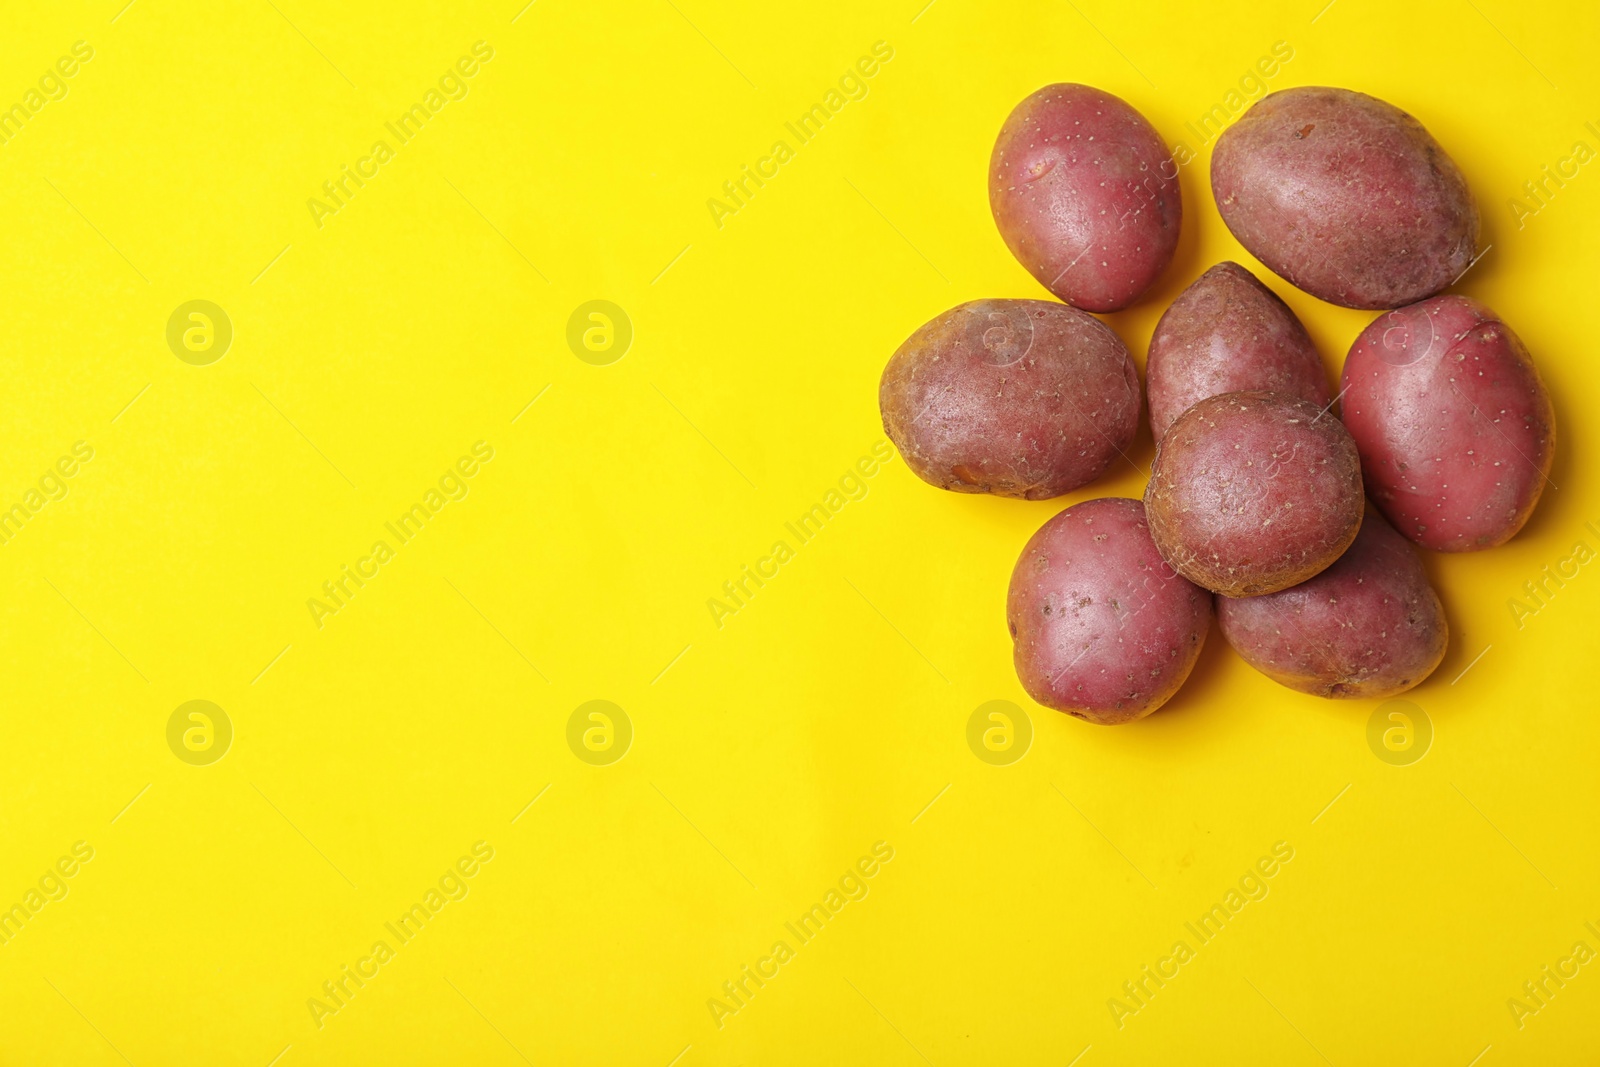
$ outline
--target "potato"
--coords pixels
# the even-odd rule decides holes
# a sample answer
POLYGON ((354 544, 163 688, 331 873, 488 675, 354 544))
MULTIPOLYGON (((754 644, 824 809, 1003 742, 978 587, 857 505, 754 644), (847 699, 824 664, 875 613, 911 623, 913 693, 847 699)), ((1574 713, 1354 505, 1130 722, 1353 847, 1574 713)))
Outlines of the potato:
POLYGON ((1440 664, 1446 650, 1448 629, 1442 606, 1413 548, 1377 513, 1367 513, 1354 543, 1334 564, 1303 583, 1273 594, 1243 599, 1224 598, 1216 604, 1222 631, 1229 644, 1253 667, 1290 689, 1323 697, 1372 699, 1393 696, 1418 684, 1440 664))
POLYGON ((1303 326, 1286 304, 1246 269, 1231 261, 1210 268, 1175 300, 1159 320, 1150 342, 1146 367, 1146 385, 1152 432, 1158 441, 1176 418, 1199 400, 1224 393, 1249 390, 1270 391, 1295 396, 1325 408, 1329 401, 1326 376, 1320 357, 1303 326))
POLYGON ((1163 557, 1185 578, 1224 596, 1245 597, 1272 593, 1308 579, 1334 562, 1356 537, 1364 509, 1358 452, 1348 432, 1336 418, 1301 398, 1250 390, 1203 399, 1179 417, 1159 442, 1145 499, 1151 534, 1163 557))
POLYGON ((1142 405, 1137 371, 1122 342, 1110 328, 1091 315, 1052 301, 992 299, 963 303, 922 326, 894 353, 882 375, 879 400, 885 430, 914 472, 932 485, 956 491, 1042 499, 1066 493, 1098 477, 1133 442, 1142 405))
POLYGON ((1089 311, 1108 312, 1127 307, 1143 294, 1172 261, 1183 219, 1177 167, 1161 137, 1142 115, 1117 96, 1080 84, 1053 84, 1035 92, 1016 107, 1003 125, 993 150, 989 173, 989 194, 994 219, 1008 247, 1026 269, 1059 299, 1089 311))
POLYGON ((1212 595, 1178 575, 1163 562, 1150 537, 1144 508, 1137 499, 1103 498, 1082 502, 1059 513, 1036 532, 1025 547, 1012 574, 1007 601, 1008 626, 1014 642, 1014 665, 1024 688, 1035 701, 1093 723, 1108 725, 1130 722, 1153 712, 1179 689, 1196 662, 1211 624, 1212 595))
POLYGON ((1477 248, 1480 219, 1462 172, 1421 124, 1403 110, 1364 94, 1336 88, 1299 87, 1268 94, 1219 137, 1210 163, 1213 194, 1226 225, 1242 245, 1270 269, 1307 292, 1329 302, 1353 308, 1394 308, 1428 297, 1452 283, 1472 262, 1477 248))
POLYGON ((1449 294, 1391 312, 1371 322, 1352 346, 1343 370, 1342 417, 1360 451, 1366 484, 1374 501, 1401 534, 1435 551, 1468 551, 1496 546, 1513 537, 1529 518, 1549 477, 1555 445, 1554 410, 1526 347, 1492 310, 1471 298, 1449 294))

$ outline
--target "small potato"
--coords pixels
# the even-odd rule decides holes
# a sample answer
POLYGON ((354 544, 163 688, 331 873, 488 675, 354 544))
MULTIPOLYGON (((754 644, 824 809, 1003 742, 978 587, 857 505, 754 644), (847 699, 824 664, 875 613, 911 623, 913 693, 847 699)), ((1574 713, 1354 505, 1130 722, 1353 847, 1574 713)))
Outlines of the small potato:
POLYGON ((1099 725, 1128 723, 1153 712, 1180 688, 1200 654, 1212 617, 1212 595, 1178 575, 1163 562, 1150 537, 1144 508, 1137 499, 1103 498, 1082 502, 1055 515, 1029 539, 1013 571, 1007 601, 1008 626, 1014 642, 1014 665, 1024 688, 1037 702, 1099 725))
POLYGON ((1329 400, 1326 375, 1320 357, 1301 323, 1286 304, 1246 269, 1231 261, 1211 267, 1179 296, 1160 318, 1151 339, 1146 367, 1148 403, 1153 436, 1158 440, 1183 412, 1202 399, 1223 393, 1252 390, 1276 392, 1298 397, 1325 408, 1329 400))
POLYGON ((1308 579, 1334 562, 1356 537, 1364 507, 1358 452, 1348 432, 1336 418, 1303 399, 1265 392, 1237 392, 1206 398, 1181 415, 1160 441, 1144 498, 1152 536, 1163 557, 1184 577, 1224 596, 1247 597, 1275 592, 1308 579))
POLYGON ((1307 581, 1276 593, 1244 599, 1223 598, 1216 606, 1223 634, 1229 643, 1250 665, 1286 687, 1321 697, 1374 699, 1392 696, 1417 685, 1439 665, 1447 647, 1448 629, 1442 606, 1413 548, 1377 513, 1368 513, 1353 544, 1335 563, 1307 581))
POLYGON ((935 486, 956 491, 1042 499, 1066 493, 1095 479, 1130 445, 1138 428, 1141 400, 1137 370, 1117 334, 1094 316, 1051 301, 992 299, 961 304, 923 325, 893 354, 880 383, 880 407, 886 432, 917 476, 935 486))
POLYGON ((1420 123, 1404 111, 1371 96, 1337 88, 1299 87, 1268 94, 1219 137, 1210 163, 1213 194, 1224 221, 1237 239, 1266 266, 1303 290, 1326 301, 1352 308, 1394 308, 1428 297, 1452 283, 1473 261, 1479 236, 1479 218, 1471 193, 1458 167, 1420 123))
POLYGON ((1514 536, 1529 518, 1547 481, 1555 450, 1554 407, 1525 346, 1491 309, 1467 297, 1446 294, 1378 317, 1355 341, 1344 365, 1342 416, 1360 451, 1365 481, 1372 498, 1401 534, 1435 551, 1467 551, 1497 546, 1514 536))
POLYGON ((1120 98, 1089 86, 1063 83, 1044 87, 1022 101, 1007 118, 994 146, 989 171, 989 192, 993 217, 1009 249, 1032 275, 1062 301, 1090 311, 1107 312, 1127 307, 1143 294, 1172 261, 1183 219, 1177 167, 1161 137, 1143 116, 1120 98))

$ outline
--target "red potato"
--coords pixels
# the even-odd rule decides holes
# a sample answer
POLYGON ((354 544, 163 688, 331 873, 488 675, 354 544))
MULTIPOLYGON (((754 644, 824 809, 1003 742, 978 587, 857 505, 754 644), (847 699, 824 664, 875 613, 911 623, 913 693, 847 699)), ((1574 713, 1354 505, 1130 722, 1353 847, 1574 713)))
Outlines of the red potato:
POLYGON ((1014 665, 1025 690, 1039 703, 1099 725, 1127 723, 1152 713, 1181 687, 1199 657, 1212 617, 1212 595, 1176 574, 1162 559, 1151 539, 1143 505, 1135 499, 1103 498, 1083 502, 1058 513, 1030 538, 1013 571, 1007 601, 1008 626, 1014 642, 1014 665))
POLYGON ((1520 530, 1536 506, 1554 460, 1555 430, 1553 404, 1524 345, 1490 308, 1470 298, 1448 294, 1391 312, 1371 322, 1352 346, 1343 370, 1342 418, 1360 450, 1365 481, 1375 503, 1401 533, 1423 547, 1439 551, 1471 551, 1503 544, 1520 530))
POLYGON ((1065 83, 1046 86, 1023 100, 1005 121, 994 147, 989 170, 989 192, 993 217, 1009 249, 1030 273, 1062 301, 1090 311, 1107 312, 1127 307, 1146 291, 1172 261, 1183 219, 1177 167, 1160 135, 1140 113, 1118 97, 1089 86, 1065 83))
POLYGON ((1206 398, 1183 413, 1160 441, 1144 497, 1151 533, 1163 557, 1183 576, 1223 596, 1246 597, 1272 593, 1308 579, 1334 562, 1356 537, 1364 507, 1359 457, 1349 432, 1331 415, 1302 399, 1266 392, 1237 392, 1206 398))
POLYGON ((1153 435, 1158 441, 1179 415, 1198 401, 1221 393, 1255 390, 1288 394, 1326 408, 1329 401, 1326 375, 1319 355, 1304 327, 1286 304, 1246 269, 1231 261, 1211 267, 1179 296, 1160 318, 1151 339, 1146 367, 1146 389, 1153 435))
POLYGON ((1216 606, 1222 631, 1228 642, 1250 665, 1286 687, 1321 697, 1376 699, 1401 693, 1425 679, 1441 662, 1449 639, 1443 608, 1413 548, 1377 513, 1367 513, 1354 543, 1334 564, 1303 583, 1273 594, 1243 599, 1222 598, 1216 606))
POLYGON ((1352 308, 1394 308, 1428 297, 1449 285, 1473 262, 1479 235, 1479 219, 1471 193, 1458 167, 1416 118, 1380 99, 1343 89, 1307 86, 1269 93, 1219 136, 1210 165, 1215 203, 1230 231, 1264 265, 1303 290, 1326 301, 1352 308))
POLYGON ((954 491, 1042 499, 1066 493, 1097 478, 1129 447, 1137 431, 1141 402, 1137 371, 1122 342, 1107 325, 1090 315, 1050 300, 981 300, 959 305, 920 327, 891 357, 880 382, 880 407, 886 432, 915 473, 930 484, 954 491))

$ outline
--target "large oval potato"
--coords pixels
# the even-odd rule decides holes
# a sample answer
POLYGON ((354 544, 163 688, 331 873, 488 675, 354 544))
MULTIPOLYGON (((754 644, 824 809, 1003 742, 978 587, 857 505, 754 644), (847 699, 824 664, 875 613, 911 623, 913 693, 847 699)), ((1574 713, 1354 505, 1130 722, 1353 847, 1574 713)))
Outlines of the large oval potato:
POLYGON ((1402 534, 1435 551, 1468 551, 1496 546, 1513 537, 1529 518, 1547 481, 1555 450, 1554 408, 1526 347, 1490 308, 1465 296, 1445 295, 1380 316, 1365 329, 1350 350, 1342 373, 1342 417, 1360 451, 1366 484, 1376 504, 1402 534))
POLYGON ((1123 343, 1107 325, 1087 313, 1050 301, 993 299, 962 303, 916 330, 891 357, 880 382, 880 407, 886 432, 917 476, 942 489, 1036 499, 1058 496, 1094 480, 1130 445, 1137 431, 1141 402, 1137 371, 1123 343))
POLYGON ((1141 114, 1118 97, 1089 86, 1065 83, 1046 86, 1023 100, 1006 120, 995 143, 988 175, 992 214, 1008 247, 1027 270, 1058 298, 1088 311, 1105 312, 1125 308, 1145 292, 1172 260, 1181 228, 1182 210, 1177 167, 1159 134, 1141 114))
POLYGON ((1213 592, 1237 598, 1273 593, 1310 578, 1334 562, 1354 540, 1361 522, 1364 504, 1358 451, 1348 432, 1336 418, 1303 399, 1265 392, 1236 392, 1204 399, 1185 412, 1159 441, 1145 500, 1151 533, 1163 557, 1182 575, 1213 592))
POLYGON ((1298 397, 1324 408, 1329 402, 1327 379, 1320 356, 1300 321, 1281 299, 1244 268, 1230 261, 1211 267, 1175 300, 1158 322, 1150 342, 1146 367, 1146 392, 1153 435, 1158 441, 1179 415, 1201 399, 1229 392, 1270 391, 1298 397))
POLYGON ((1007 613, 1018 677, 1031 697, 1042 704, 1098 724, 1121 724, 1146 716, 1171 697, 1187 678, 1202 648, 1212 617, 1212 596, 1165 565, 1150 537, 1144 508, 1137 499, 1103 498, 1083 502, 1058 513, 1034 534, 1019 557, 1008 588, 1007 613))
POLYGON ((1222 631, 1229 644, 1253 667, 1290 689, 1323 697, 1376 699, 1400 694, 1426 678, 1441 662, 1447 646, 1448 628, 1443 609, 1413 548, 1377 513, 1367 513, 1354 543, 1334 564, 1303 583, 1269 595, 1240 599, 1223 598, 1216 606, 1222 631))
POLYGON ((1452 283, 1474 260, 1480 221, 1471 193, 1458 167, 1420 123, 1404 111, 1371 96, 1338 88, 1299 87, 1268 94, 1219 137, 1210 163, 1213 194, 1224 221, 1237 239, 1266 266, 1303 290, 1326 301, 1352 308, 1394 308, 1428 297, 1452 283))

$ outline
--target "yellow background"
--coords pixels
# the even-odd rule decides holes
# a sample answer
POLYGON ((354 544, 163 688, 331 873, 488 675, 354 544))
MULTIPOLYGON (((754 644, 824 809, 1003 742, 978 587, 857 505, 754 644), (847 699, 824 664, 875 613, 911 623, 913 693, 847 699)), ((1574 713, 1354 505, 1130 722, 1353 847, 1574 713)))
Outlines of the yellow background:
MULTIPOLYGON (((1596 379, 1599 164, 1590 164, 1519 228, 1507 203, 1600 121, 1593 5, 1346 1, 1161 8, 1096 0, 880 2, 785 9, 704 0, 439 4, 78 0, 7 7, 0 43, 0 104, 18 100, 79 39, 95 54, 0 152, 3 336, 0 507, 19 501, 77 440, 95 454, 1 551, 0 907, 19 901, 77 840, 95 854, 0 952, 0 1061, 19 1064, 623 1064, 1006 1063, 1559 1064, 1595 1061, 1600 965, 1590 963, 1519 1030, 1506 1002, 1600 923, 1593 682, 1600 579, 1592 564, 1521 621, 1507 603, 1600 523, 1600 496, 1582 464, 1596 379), (1175 264, 1141 305, 1108 318, 1140 363, 1158 312, 1210 263, 1244 254, 1214 213, 1196 122, 1281 40, 1294 52, 1269 85, 1334 84, 1378 94, 1418 116, 1458 160, 1478 197, 1491 250, 1457 287, 1499 310, 1529 345, 1556 400, 1560 438, 1552 487, 1524 533, 1494 552, 1428 559, 1453 630, 1445 664, 1409 697, 1434 724, 1433 750, 1409 767, 1380 762, 1365 740, 1373 702, 1326 703, 1279 687, 1240 662, 1214 633, 1187 688, 1147 721, 1096 729, 1028 702, 1013 674, 1002 603, 1013 559, 1035 527, 1076 500, 1143 491, 1132 464, 1065 498, 1036 504, 938 493, 892 461, 805 546, 784 531, 882 438, 875 393, 883 361, 918 324, 967 298, 1046 295, 1006 251, 989 218, 984 174, 994 134, 1015 102, 1049 81, 1086 81, 1121 95, 1200 157, 1182 172, 1186 227, 1175 264), (306 605, 479 440, 495 459, 320 630, 306 605), (1107 1005, 1280 840, 1295 850, 1269 887, 1119 1030, 1107 1005), (868 887, 719 1029, 707 1004, 879 840, 895 849, 868 887), (469 885, 320 1029, 307 1005, 480 839, 496 850, 469 885), (495 57, 335 215, 316 225, 307 204, 480 39, 495 57), (570 313, 595 298, 616 302, 633 322, 632 348, 607 367, 580 362, 564 340, 570 313), (967 747, 967 718, 990 699, 1027 707, 1035 736, 1020 763, 991 767, 967 747), (191 367, 166 346, 167 317, 192 298, 225 308, 235 339, 220 362, 191 367), (168 716, 194 698, 223 707, 236 735, 220 762, 191 767, 167 747, 168 716), (635 736, 620 762, 591 767, 566 744, 568 716, 594 698, 624 708, 635 736), (808 145, 784 130, 880 40, 894 55, 808 145), (705 203, 782 138, 795 158, 719 229, 705 203), (782 538, 795 558, 719 629, 706 602, 782 538)), ((1333 372, 1370 314, 1326 306, 1261 272, 1304 319, 1333 372)))

